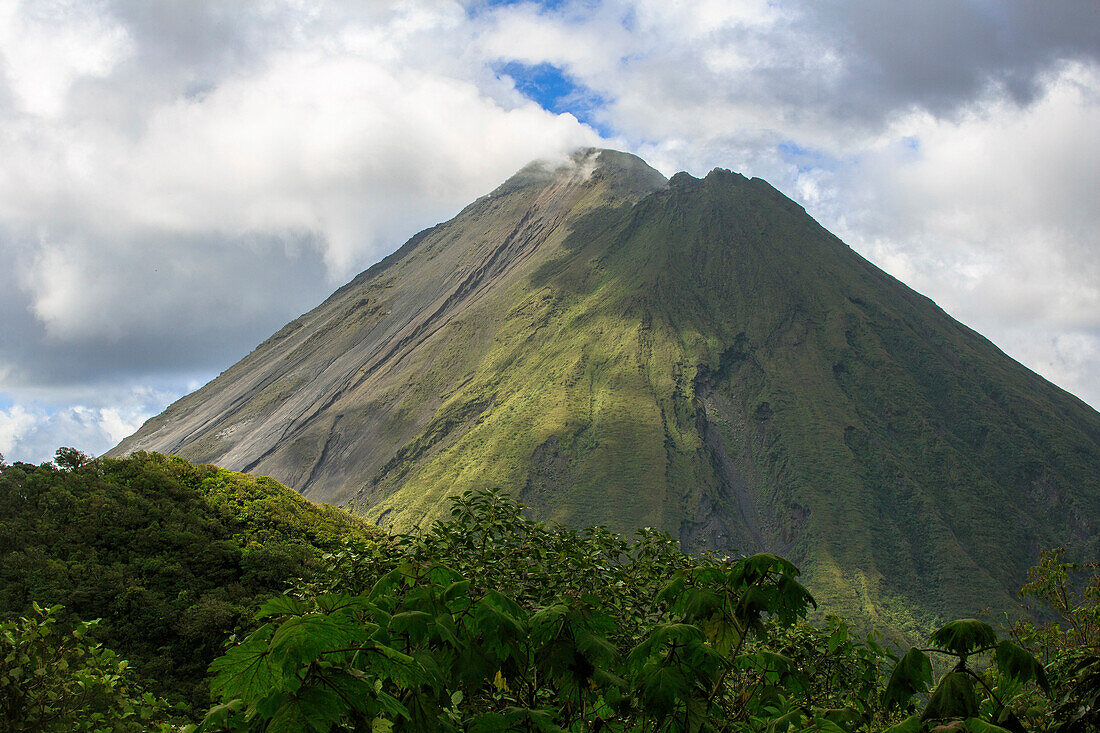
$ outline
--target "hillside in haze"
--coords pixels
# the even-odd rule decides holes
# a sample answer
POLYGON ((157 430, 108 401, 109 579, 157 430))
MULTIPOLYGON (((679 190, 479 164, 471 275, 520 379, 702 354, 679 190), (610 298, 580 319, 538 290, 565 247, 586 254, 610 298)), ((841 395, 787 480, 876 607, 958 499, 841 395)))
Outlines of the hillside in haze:
POLYGON ((1005 608, 1040 549, 1065 544, 1084 559, 1100 556, 1100 413, 1024 368, 926 299, 868 263, 766 182, 717 169, 701 180, 681 173, 668 181, 633 155, 589 149, 560 165, 532 164, 445 223, 425 231, 276 334, 208 385, 175 403, 112 451, 154 450, 275 478, 315 500, 350 503, 377 522, 406 529, 442 515, 447 497, 472 488, 502 487, 523 499, 537 516, 575 525, 605 524, 620 532, 649 525, 671 532, 687 550, 774 551, 795 559, 824 607, 889 624, 913 612, 968 616, 981 607, 1005 608))

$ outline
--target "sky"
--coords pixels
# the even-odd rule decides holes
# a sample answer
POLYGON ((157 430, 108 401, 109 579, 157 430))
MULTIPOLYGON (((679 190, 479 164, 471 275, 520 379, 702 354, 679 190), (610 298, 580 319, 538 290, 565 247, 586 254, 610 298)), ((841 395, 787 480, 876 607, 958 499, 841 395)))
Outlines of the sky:
POLYGON ((0 453, 9 461, 45 462, 60 445, 100 455, 176 398, 198 387, 421 229, 449 218, 530 160, 593 145, 635 152, 668 176, 683 169, 699 177, 716 166, 767 179, 868 259, 933 300, 1024 364, 1095 407, 1100 405, 1100 19, 1095 0, 777 0, 335 1, 0 0, 0 453))

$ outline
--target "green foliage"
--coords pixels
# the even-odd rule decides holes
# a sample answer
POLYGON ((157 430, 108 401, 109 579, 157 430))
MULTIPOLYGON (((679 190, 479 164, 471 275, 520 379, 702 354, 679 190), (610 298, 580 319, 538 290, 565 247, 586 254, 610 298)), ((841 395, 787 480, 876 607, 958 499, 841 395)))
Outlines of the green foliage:
POLYGON ((222 652, 224 641, 237 627, 251 625, 254 606, 318 567, 323 553, 347 538, 367 538, 374 531, 343 511, 313 505, 270 479, 252 477, 156 454, 139 454, 123 459, 92 459, 70 448, 58 450, 56 464, 0 466, 0 621, 29 614, 33 602, 65 605, 58 613, 62 623, 75 624, 77 618, 99 618, 98 638, 133 662, 141 676, 153 680, 155 692, 204 708, 209 704, 204 677, 207 665, 222 652))
POLYGON ((1080 580, 1081 571, 1096 568, 1063 562, 1059 552, 1044 555, 1024 591, 1050 604, 1064 625, 1019 623, 1008 640, 983 620, 959 619, 932 632, 928 645, 897 657, 873 634, 859 640, 844 620, 829 616, 822 625, 805 620, 815 603, 791 562, 767 553, 738 557, 683 554, 670 536, 644 529, 629 541, 601 527, 575 530, 526 518, 522 506, 496 491, 469 492, 454 500, 452 516, 415 535, 383 535, 334 510, 313 508, 294 494, 259 480, 156 455, 95 462, 75 453, 58 455, 61 466, 0 466, 0 537, 6 542, 0 598, 63 586, 79 601, 106 610, 103 621, 81 622, 86 612, 27 603, 31 611, 0 621, 0 730, 167 730, 189 711, 163 702, 159 692, 207 682, 217 704, 204 716, 203 731, 594 731, 860 732, 928 733, 935 731, 1083 733, 1095 729, 1100 691, 1096 575, 1080 580), (145 666, 130 667, 101 643, 124 650, 158 649, 145 666), (236 586, 237 597, 195 592, 214 581, 236 586), (276 549, 297 549, 285 566, 271 569, 276 549), (145 688, 158 654, 166 674, 145 688), (186 666, 211 661, 207 680, 186 666), (168 628, 162 615, 181 607, 189 603, 168 628))
POLYGON ((70 631, 61 620, 61 606, 43 608, 34 603, 32 616, 0 622, 0 733, 68 733, 72 731, 123 733, 127 731, 172 730, 173 711, 167 703, 145 690, 128 663, 95 641, 92 634, 98 622, 77 622, 70 631))
POLYGON ((964 664, 967 656, 981 650, 987 650, 996 645, 996 633, 988 623, 975 619, 960 619, 949 623, 933 633, 928 641, 941 650, 947 651, 959 657, 964 664))
POLYGON ((212 664, 214 695, 223 702, 206 717, 202 730, 341 730, 444 731, 595 731, 808 730, 866 731, 887 721, 879 700, 885 651, 873 639, 859 643, 839 618, 820 630, 801 621, 814 602, 789 562, 771 555, 731 558, 682 555, 669 537, 646 531, 629 543, 600 528, 577 531, 527 520, 520 506, 495 492, 470 492, 456 500, 452 519, 436 523, 420 536, 401 535, 348 546, 330 556, 330 571, 303 585, 299 595, 276 597, 262 606, 256 617, 266 623, 212 664))
POLYGON ((996 631, 987 623, 974 619, 958 619, 931 633, 929 641, 933 646, 925 649, 913 648, 896 663, 883 697, 888 708, 914 709, 933 682, 933 666, 929 653, 949 659, 951 666, 935 683, 919 715, 914 715, 890 729, 895 733, 950 730, 999 733, 1003 730, 1025 731, 1016 710, 1029 697, 1024 688, 1032 682, 1049 695, 1050 689, 1043 667, 1033 654, 1009 640, 999 640, 996 631), (996 666, 974 667, 974 658, 984 659, 990 654, 996 666))
POLYGON ((1044 625, 1023 619, 1013 629, 1013 633, 1022 646, 1035 652, 1046 667, 1035 673, 1045 672, 1055 705, 1048 715, 1056 722, 1054 729, 1060 733, 1078 733, 1100 729, 1100 563, 1080 564, 1065 561, 1063 547, 1041 553, 1040 562, 1028 571, 1028 582, 1021 590, 1020 596, 1037 600, 1046 616, 1058 619, 1044 625))
POLYGON ((902 706, 915 696, 926 692, 932 684, 932 666, 929 657, 921 650, 913 647, 897 663, 891 675, 884 694, 885 704, 902 706))

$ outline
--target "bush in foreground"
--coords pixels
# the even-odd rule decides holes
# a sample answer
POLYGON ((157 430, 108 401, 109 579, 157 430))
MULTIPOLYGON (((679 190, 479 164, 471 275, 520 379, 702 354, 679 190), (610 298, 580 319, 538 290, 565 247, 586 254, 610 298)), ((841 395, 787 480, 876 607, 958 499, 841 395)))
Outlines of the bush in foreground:
POLYGON ((266 601, 257 615, 264 625, 212 664, 214 694, 223 702, 206 716, 202 730, 371 731, 883 731, 905 733, 937 729, 996 733, 1022 729, 1012 704, 1026 687, 1047 687, 1042 668, 1031 654, 980 621, 958 621, 933 634, 929 649, 913 649, 900 660, 871 637, 859 642, 838 618, 822 629, 804 622, 813 601, 790 562, 766 553, 741 558, 684 556, 668 536, 644 531, 631 543, 598 528, 578 532, 524 519, 521 507, 493 491, 457 498, 451 520, 434 524, 423 536, 399 535, 346 548, 330 557, 330 568, 296 593, 266 601), (931 652, 953 660, 955 666, 934 680, 931 652), (989 653, 996 659, 990 668, 971 662, 989 653))

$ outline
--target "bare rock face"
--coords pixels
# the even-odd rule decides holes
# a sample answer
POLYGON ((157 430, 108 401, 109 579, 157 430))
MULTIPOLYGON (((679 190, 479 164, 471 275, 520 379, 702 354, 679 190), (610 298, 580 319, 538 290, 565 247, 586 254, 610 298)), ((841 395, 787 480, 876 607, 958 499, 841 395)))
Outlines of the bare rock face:
POLYGON ((521 497, 539 517, 580 525, 605 524, 621 532, 648 525, 673 533, 687 549, 780 551, 801 564, 824 607, 885 625, 904 626, 913 615, 955 615, 1008 606, 1039 549, 1066 544, 1084 559, 1100 555, 1100 414, 1026 369, 922 297, 862 259, 766 182, 718 169, 699 180, 681 172, 668 181, 634 155, 587 149, 558 164, 533 163, 447 222, 426 230, 276 334, 208 385, 172 405, 112 451, 154 450, 273 477, 315 500, 349 504, 378 522, 408 529, 443 514, 449 496, 470 488, 501 487, 521 497))

